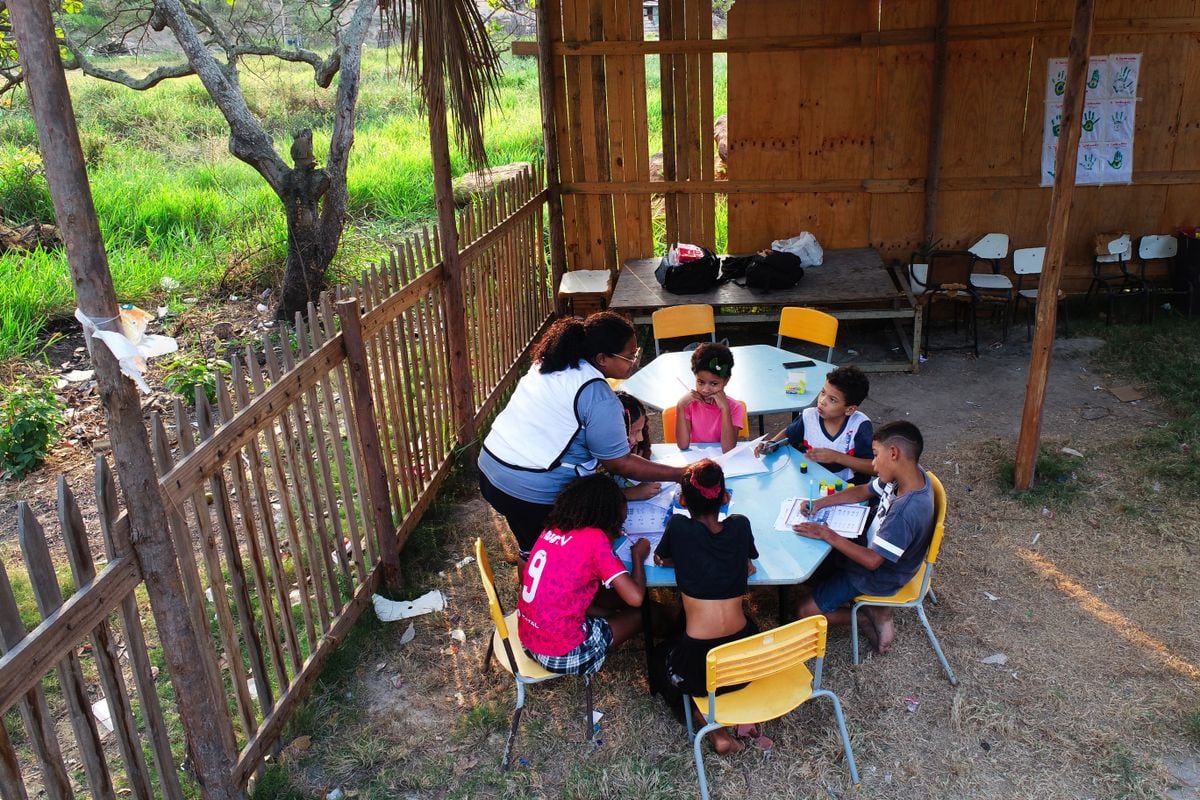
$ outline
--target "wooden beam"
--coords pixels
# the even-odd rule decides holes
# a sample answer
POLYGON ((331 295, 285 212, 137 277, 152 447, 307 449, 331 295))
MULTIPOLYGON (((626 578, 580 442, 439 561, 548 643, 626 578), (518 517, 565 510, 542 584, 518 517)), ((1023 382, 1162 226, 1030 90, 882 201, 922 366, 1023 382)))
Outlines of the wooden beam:
MULTIPOLYGON (((549 187, 535 194, 511 213, 506 216, 484 234, 464 248, 459 254, 459 261, 465 266, 479 257, 486 249, 494 244, 505 235, 525 217, 535 212, 542 203, 547 202, 551 195, 549 187)), ((555 217, 554 204, 551 203, 551 217, 555 217)), ((561 217, 561 197, 558 206, 558 216, 561 217)), ((561 236, 561 218, 560 221, 560 247, 563 243, 561 236)), ((554 286, 557 290, 557 279, 554 286)), ((553 250, 553 241, 550 246, 553 250)))
POLYGON ((1056 313, 1076 172, 1082 113, 1086 91, 1085 84, 1095 10, 1095 0, 1077 0, 1068 51, 1067 85, 1063 99, 1062 135, 1056 155, 1055 170, 1048 224, 1048 240, 1044 268, 1039 281, 1038 299, 1025 398, 1015 459, 1014 484, 1017 490, 1029 490, 1033 482, 1042 422, 1042 414, 1056 328, 1056 313))
MULTIPOLYGON (((558 57, 576 57, 714 53, 763 53, 821 49, 854 48, 875 48, 936 42, 936 27, 785 37, 753 37, 709 40, 673 39, 634 41, 567 41, 553 43, 552 55, 558 57)), ((1065 21, 1043 21, 948 27, 945 34, 948 41, 975 41, 1068 35, 1072 27, 1065 21)), ((1095 25, 1097 35, 1147 35, 1200 33, 1200 17, 1173 17, 1149 19, 1115 18, 1101 21, 1095 25)), ((512 52, 518 55, 531 55, 536 52, 528 42, 514 42, 512 52)))
POLYGON ((455 433, 456 441, 473 453, 475 434, 473 393, 466 322, 464 270, 459 257, 445 96, 444 69, 444 44, 429 26, 423 26, 424 73, 423 80, 426 96, 439 237, 445 289, 444 296, 455 433))
MULTIPOLYGON (((132 531, 132 542, 146 586, 197 778, 206 800, 234 800, 243 794, 232 778, 234 753, 226 746, 228 732, 212 709, 226 701, 215 692, 203 669, 203 648, 212 647, 193 626, 172 541, 136 388, 122 373, 115 356, 103 345, 97 345, 87 336, 132 531)), ((47 181, 64 240, 78 308, 101 329, 116 330, 119 311, 96 214, 49 5, 39 0, 9 0, 7 7, 17 36, 47 181)))
POLYGON ((934 42, 934 51, 930 100, 930 115, 926 172, 924 225, 923 240, 931 249, 935 238, 938 200, 940 165, 945 113, 945 79, 947 52, 947 33, 949 9, 949 0, 938 0, 934 42))
POLYGON ((538 36, 534 53, 538 59, 540 108, 544 145, 546 193, 549 213, 548 219, 550 260, 552 290, 556 293, 566 266, 565 239, 559 170, 560 164, 555 114, 554 89, 555 72, 553 62, 551 34, 546 2, 538 2, 535 11, 538 36))
POLYGON ((564 183, 561 188, 564 194, 594 195, 599 194, 717 194, 837 192, 906 193, 924 191, 924 178, 880 179, 859 179, 791 180, 683 180, 608 182, 582 182, 564 183))

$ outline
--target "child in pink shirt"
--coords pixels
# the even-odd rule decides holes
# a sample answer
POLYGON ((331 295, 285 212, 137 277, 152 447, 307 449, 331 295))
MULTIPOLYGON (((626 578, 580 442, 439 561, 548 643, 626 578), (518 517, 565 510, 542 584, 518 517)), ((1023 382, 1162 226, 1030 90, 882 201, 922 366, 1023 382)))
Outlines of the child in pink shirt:
POLYGON ((609 650, 642 630, 639 608, 645 595, 644 561, 649 552, 649 541, 639 540, 633 547, 633 576, 612 552, 612 541, 619 537, 626 515, 626 500, 620 487, 607 475, 597 474, 575 479, 559 495, 526 564, 518 607, 518 635, 524 647, 537 662, 552 672, 589 675, 600 669, 609 650), (604 618, 587 613, 601 585, 614 590, 627 607, 604 618))
POLYGON ((717 343, 703 343, 692 354, 691 365, 697 387, 685 394, 676 405, 676 440, 681 449, 687 449, 692 442, 720 442, 723 453, 733 449, 745 420, 745 408, 741 402, 727 396, 724 390, 730 379, 734 361, 729 346, 717 343))

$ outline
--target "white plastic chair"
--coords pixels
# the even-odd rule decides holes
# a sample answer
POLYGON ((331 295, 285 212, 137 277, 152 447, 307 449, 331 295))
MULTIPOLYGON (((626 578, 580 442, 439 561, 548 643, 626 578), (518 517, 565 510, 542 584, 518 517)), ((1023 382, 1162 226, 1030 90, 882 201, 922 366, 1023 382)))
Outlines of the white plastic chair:
POLYGON ((1093 276, 1087 292, 1087 299, 1090 306, 1092 295, 1102 289, 1106 295, 1106 326, 1112 323, 1114 300, 1119 297, 1141 297, 1146 301, 1144 313, 1148 319, 1149 313, 1149 293, 1143 278, 1130 272, 1128 266, 1133 254, 1132 240, 1129 234, 1124 234, 1109 242, 1107 253, 1093 256, 1093 276))
POLYGON ((1001 306, 1003 338, 1007 338, 1009 304, 1013 301, 1013 283, 1009 277, 1000 273, 1001 264, 1008 255, 1009 239, 1007 234, 990 232, 974 243, 968 250, 972 257, 972 272, 969 277, 969 284, 975 296, 976 304, 986 303, 1001 306), (975 273, 973 269, 976 261, 986 261, 991 267, 990 273, 975 273))
MULTIPOLYGON (((1039 294, 1039 288, 1035 286, 1031 288, 1022 288, 1026 277, 1032 276, 1037 281, 1043 270, 1046 247, 1034 247, 1017 249, 1013 253, 1013 269, 1018 279, 1014 310, 1024 301, 1027 305, 1027 340, 1031 339, 1031 334, 1034 311, 1039 294)), ((1064 325, 1064 334, 1069 334, 1066 307, 1062 304, 1066 294, 1059 288, 1057 298, 1061 308, 1064 325)))
MULTIPOLYGON (((1137 253, 1139 264, 1139 276, 1145 285, 1148 292, 1159 295, 1182 295, 1188 298, 1186 313, 1190 319, 1193 289, 1193 284, 1185 279, 1178 279, 1176 272, 1179 243, 1174 235, 1144 235, 1138 240, 1137 253), (1146 267, 1148 262, 1164 262, 1169 269, 1165 281, 1159 283, 1146 278, 1146 267)), ((1154 303, 1150 303, 1150 311, 1152 316, 1154 311, 1154 303)))

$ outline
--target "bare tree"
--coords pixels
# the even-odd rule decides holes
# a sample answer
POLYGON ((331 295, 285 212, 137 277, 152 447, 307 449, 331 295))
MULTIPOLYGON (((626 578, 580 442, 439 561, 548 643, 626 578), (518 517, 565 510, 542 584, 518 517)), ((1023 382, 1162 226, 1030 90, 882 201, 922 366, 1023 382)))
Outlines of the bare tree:
MULTIPOLYGON (((148 35, 148 31, 171 30, 184 55, 180 62, 161 66, 140 77, 96 63, 88 54, 91 43, 61 36, 66 68, 137 90, 147 90, 170 78, 196 74, 230 127, 229 150, 233 155, 256 169, 276 194, 285 209, 288 233, 287 263, 276 316, 288 320, 320 294, 344 230, 347 201, 347 164, 353 140, 361 74, 362 48, 377 10, 386 24, 406 33, 400 45, 413 68, 405 72, 422 101, 428 97, 429 80, 446 80, 456 139, 474 164, 484 165, 482 122, 486 101, 497 92, 498 60, 473 0, 337 0, 329 10, 325 25, 334 43, 327 56, 298 46, 288 46, 282 28, 283 4, 243 0, 211 8, 201 0, 155 0, 148 6, 127 0, 110 12, 110 22, 101 29, 106 41, 148 35), (315 84, 328 89, 337 77, 329 150, 323 167, 318 165, 312 146, 311 129, 298 132, 292 142, 290 168, 262 123, 250 109, 239 82, 239 62, 247 56, 265 56, 312 66, 315 84), (435 31, 445 45, 445 75, 426 70, 419 44, 422 30, 435 31)), ((19 56, 8 34, 6 0, 0 0, 0 93, 20 84, 23 78, 19 56)), ((79 10, 79 0, 62 0, 60 11, 79 10)))

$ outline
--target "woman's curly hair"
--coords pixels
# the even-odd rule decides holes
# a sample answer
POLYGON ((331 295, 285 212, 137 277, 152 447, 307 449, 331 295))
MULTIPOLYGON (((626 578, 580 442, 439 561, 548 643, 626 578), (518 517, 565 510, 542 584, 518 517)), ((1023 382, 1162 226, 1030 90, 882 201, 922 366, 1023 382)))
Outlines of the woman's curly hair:
POLYGON ((613 354, 621 353, 635 333, 633 326, 627 319, 612 311, 604 311, 593 314, 583 321, 568 315, 555 321, 535 345, 532 356, 541 373, 548 374, 575 367, 580 360, 586 360, 594 365, 596 356, 602 353, 613 354))
POLYGON ((627 514, 627 505, 623 491, 612 478, 604 474, 594 474, 575 479, 560 492, 545 522, 545 529, 565 532, 590 527, 599 528, 612 538, 619 536, 627 514))

